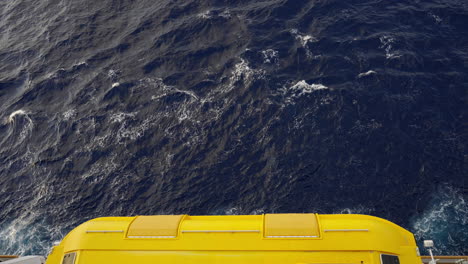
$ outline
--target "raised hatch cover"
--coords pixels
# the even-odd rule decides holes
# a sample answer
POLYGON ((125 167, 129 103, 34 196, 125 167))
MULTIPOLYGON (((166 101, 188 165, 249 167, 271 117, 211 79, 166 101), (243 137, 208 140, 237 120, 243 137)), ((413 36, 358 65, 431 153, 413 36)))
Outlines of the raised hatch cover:
POLYGON ((134 221, 130 224, 127 235, 128 238, 173 238, 177 237, 179 225, 184 215, 159 215, 155 216, 137 216, 134 221))
POLYGON ((264 223, 264 233, 265 237, 270 238, 315 238, 320 236, 319 227, 316 215, 314 214, 265 214, 264 223))

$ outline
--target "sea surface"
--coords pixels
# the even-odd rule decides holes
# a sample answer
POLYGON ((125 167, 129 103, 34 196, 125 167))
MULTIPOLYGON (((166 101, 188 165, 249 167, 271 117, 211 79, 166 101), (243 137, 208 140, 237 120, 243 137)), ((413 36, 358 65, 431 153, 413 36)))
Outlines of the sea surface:
POLYGON ((0 0, 0 254, 46 254, 54 241, 60 241, 67 232, 84 221, 101 216, 125 216, 155 214, 246 214, 311 212, 368 214, 389 219, 414 233, 419 244, 424 239, 434 239, 437 254, 468 254, 468 94, 468 0, 184 0, 0 0))

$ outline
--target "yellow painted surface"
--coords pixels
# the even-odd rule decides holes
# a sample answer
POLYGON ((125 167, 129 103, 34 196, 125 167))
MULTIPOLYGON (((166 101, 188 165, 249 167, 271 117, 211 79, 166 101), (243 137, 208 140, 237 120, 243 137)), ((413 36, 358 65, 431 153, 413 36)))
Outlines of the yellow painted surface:
POLYGON ((117 259, 124 261, 120 263, 154 264, 156 259, 160 263, 208 264, 232 264, 255 263, 319 263, 327 264, 328 263, 354 263, 358 264, 362 263, 370 263, 371 257, 371 253, 364 253, 351 252, 344 254, 325 254, 314 252, 269 252, 267 255, 265 252, 233 251, 219 251, 215 252, 209 251, 192 251, 176 252, 172 251, 152 252, 145 251, 123 252, 106 252, 84 251, 80 257, 80 263, 115 263, 106 261, 117 259))
POLYGON ((184 215, 158 215, 156 216, 139 216, 134 219, 128 228, 127 237, 166 237, 176 237, 178 234, 179 225, 184 215))
POLYGON ((82 224, 67 235, 59 245, 55 247, 47 260, 47 264, 60 264, 65 253, 77 252, 76 264, 115 263, 204 263, 267 263, 274 264, 301 263, 380 264, 380 254, 398 255, 401 264, 420 264, 421 260, 416 254, 416 246, 413 235, 399 226, 379 218, 362 215, 324 215, 302 214, 287 214, 281 215, 217 216, 201 216, 155 217, 112 217, 98 218, 82 224))
POLYGON ((266 214, 264 220, 264 231, 265 237, 276 237, 280 238, 285 237, 317 237, 320 235, 319 230, 317 218, 315 214, 266 214))

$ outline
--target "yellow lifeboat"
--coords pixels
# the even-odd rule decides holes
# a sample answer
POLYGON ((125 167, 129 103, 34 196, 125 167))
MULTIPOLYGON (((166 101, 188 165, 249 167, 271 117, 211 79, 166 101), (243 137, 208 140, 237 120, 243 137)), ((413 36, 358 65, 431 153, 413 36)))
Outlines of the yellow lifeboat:
POLYGON ((127 217, 107 217, 94 219, 79 226, 69 233, 60 244, 54 247, 45 264, 96 264, 108 263, 117 264, 130 263, 147 264, 159 263, 210 264, 214 263, 233 264, 265 263, 272 264, 319 264, 421 264, 421 259, 412 233, 390 222, 380 218, 362 215, 277 214, 259 215, 217 216, 164 215, 127 217))

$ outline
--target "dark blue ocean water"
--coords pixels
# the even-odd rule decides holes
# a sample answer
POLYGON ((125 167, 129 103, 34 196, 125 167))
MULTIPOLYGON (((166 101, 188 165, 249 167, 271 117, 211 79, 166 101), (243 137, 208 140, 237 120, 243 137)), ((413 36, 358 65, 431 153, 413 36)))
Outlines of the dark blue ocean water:
POLYGON ((468 254, 467 90, 468 86, 468 0, 391 1, 377 0, 193 0, 181 1, 157 0, 0 0, 0 254, 45 254, 52 244, 81 222, 98 216, 150 214, 249 214, 290 212, 361 213, 386 218, 414 232, 418 241, 434 239, 438 254, 468 254))

